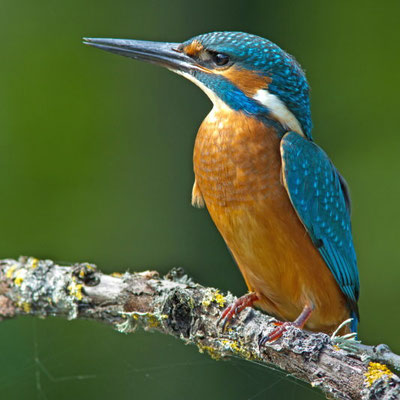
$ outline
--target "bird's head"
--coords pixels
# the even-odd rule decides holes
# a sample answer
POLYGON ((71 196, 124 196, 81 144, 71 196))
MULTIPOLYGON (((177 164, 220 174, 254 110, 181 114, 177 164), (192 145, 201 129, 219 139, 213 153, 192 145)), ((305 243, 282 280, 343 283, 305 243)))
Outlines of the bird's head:
POLYGON ((85 38, 85 43, 111 52, 161 65, 184 76, 198 85, 210 98, 216 106, 226 105, 232 109, 257 118, 273 120, 282 125, 284 129, 297 131, 311 138, 311 120, 309 96, 309 87, 304 73, 296 60, 272 42, 258 36, 240 32, 214 32, 197 36, 182 43, 170 43, 115 39, 93 39, 85 38))

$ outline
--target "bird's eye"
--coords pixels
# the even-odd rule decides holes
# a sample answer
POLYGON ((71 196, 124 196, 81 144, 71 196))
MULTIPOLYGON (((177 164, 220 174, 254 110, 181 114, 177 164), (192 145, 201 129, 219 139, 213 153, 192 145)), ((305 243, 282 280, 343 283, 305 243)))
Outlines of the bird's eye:
POLYGON ((225 54, 221 53, 211 53, 213 62, 218 66, 223 66, 227 64, 228 63, 230 59, 228 58, 230 57, 225 54))

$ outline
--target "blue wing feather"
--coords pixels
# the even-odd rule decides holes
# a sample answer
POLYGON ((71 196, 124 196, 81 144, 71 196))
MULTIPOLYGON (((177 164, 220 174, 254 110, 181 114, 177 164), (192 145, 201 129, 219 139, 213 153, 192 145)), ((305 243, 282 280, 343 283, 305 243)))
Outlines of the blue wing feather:
POLYGON ((350 215, 350 200, 347 185, 334 166, 324 151, 311 141, 293 132, 288 132, 281 140, 281 152, 283 163, 283 174, 286 188, 292 203, 299 217, 346 297, 353 317, 357 319, 352 326, 352 330, 356 331, 357 323, 359 316, 357 304, 359 293, 359 280, 356 256, 352 239, 350 215))

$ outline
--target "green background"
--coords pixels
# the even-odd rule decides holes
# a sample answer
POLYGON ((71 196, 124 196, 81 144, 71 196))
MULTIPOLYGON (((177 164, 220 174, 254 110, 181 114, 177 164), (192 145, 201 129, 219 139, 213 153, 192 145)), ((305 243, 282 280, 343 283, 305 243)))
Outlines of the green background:
MULTIPOLYGON (((399 283, 400 279, 399 223, 400 185, 399 177, 400 37, 400 2, 386 2, 380 8, 374 2, 276 1, 200 1, 141 2, 129 0, 63 1, 1 0, 0 7, 1 62, 0 67, 0 258, 17 257, 21 254, 70 262, 91 261, 107 272, 154 268, 165 274, 172 266, 182 266, 198 282, 241 295, 246 289, 239 272, 205 210, 190 207, 192 180, 192 149, 197 128, 212 105, 196 86, 169 71, 82 46, 81 36, 181 41, 197 34, 215 30, 243 30, 269 38, 295 56, 306 70, 312 87, 313 134, 349 182, 353 201, 353 229, 361 280, 361 313, 360 338, 367 343, 387 343, 395 350, 400 351, 399 283)), ((241 361, 217 362, 170 337, 140 332, 127 336, 89 321, 35 320, 26 318, 0 323, 0 399, 142 399, 207 399, 322 398, 321 394, 276 371, 241 361)))

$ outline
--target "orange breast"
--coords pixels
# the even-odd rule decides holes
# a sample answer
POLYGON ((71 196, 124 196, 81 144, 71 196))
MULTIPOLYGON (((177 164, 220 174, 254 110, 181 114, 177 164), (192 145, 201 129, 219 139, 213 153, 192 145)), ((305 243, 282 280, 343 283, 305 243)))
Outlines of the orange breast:
POLYGON ((250 291, 255 291, 261 299, 257 305, 266 311, 275 315, 281 319, 292 321, 299 315, 305 304, 312 304, 315 309, 305 328, 321 331, 330 332, 349 316, 345 299, 332 275, 296 214, 285 189, 281 182, 281 159, 279 149, 279 139, 273 130, 268 128, 262 123, 241 113, 214 109, 201 125, 196 140, 194 152, 194 168, 197 185, 203 197, 212 219, 232 252, 250 291))

